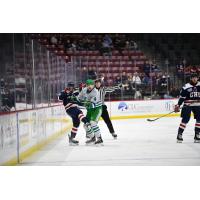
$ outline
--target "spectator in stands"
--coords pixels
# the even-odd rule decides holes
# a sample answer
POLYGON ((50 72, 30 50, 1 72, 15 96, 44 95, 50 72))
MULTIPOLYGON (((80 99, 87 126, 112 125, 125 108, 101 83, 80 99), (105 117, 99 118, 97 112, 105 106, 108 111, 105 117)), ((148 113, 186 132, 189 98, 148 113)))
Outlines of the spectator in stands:
POLYGON ((88 73, 88 79, 96 80, 95 79, 97 78, 97 74, 93 69, 89 68, 88 73))
POLYGON ((146 61, 143 67, 143 70, 146 75, 149 76, 150 70, 150 66, 149 61, 146 61))
POLYGON ((133 50, 138 50, 138 46, 136 42, 132 40, 130 42, 130 49, 133 50))
POLYGON ((135 72, 132 78, 133 85, 135 88, 139 88, 141 85, 141 80, 137 72, 135 72))
POLYGON ((122 52, 125 47, 125 40, 121 39, 123 38, 116 37, 113 43, 115 43, 113 45, 116 50, 118 50, 120 55, 122 55, 122 52))
POLYGON ((127 41, 125 43, 125 48, 126 50, 130 50, 130 43, 131 42, 127 41))
POLYGON ((157 65, 153 64, 151 66, 151 72, 157 72, 158 70, 158 69, 157 65))
POLYGON ((79 40, 78 41, 77 50, 81 50, 79 51, 84 50, 84 46, 83 48, 84 44, 83 46, 83 40, 81 39, 79 40))
POLYGON ((142 99, 142 95, 140 91, 138 90, 137 89, 134 95, 134 99, 142 99))
POLYGON ((129 84, 130 82, 132 85, 132 75, 130 73, 128 76, 128 80, 127 80, 129 84))
POLYGON ((110 47, 112 46, 112 40, 110 36, 106 34, 103 39, 103 43, 107 46, 110 47))
POLYGON ((87 37, 89 36, 85 36, 83 39, 83 46, 84 50, 90 50, 90 45, 91 43, 89 38, 87 37))
POLYGON ((128 75, 127 84, 128 91, 131 95, 132 94, 133 88, 132 75, 130 75, 132 74, 128 75))
POLYGON ((127 74, 125 73, 127 72, 123 72, 122 75, 122 84, 127 84, 128 78, 127 74))
POLYGON ((142 80, 142 84, 144 84, 144 86, 145 86, 149 85, 150 78, 146 75, 145 75, 142 80))
POLYGON ((103 55, 107 55, 110 56, 111 54, 112 40, 108 35, 105 35, 104 39, 103 37, 102 47, 102 51, 103 55))
POLYGON ((71 41, 68 39, 66 43, 64 45, 65 51, 67 51, 71 49, 72 45, 71 46, 71 41))
POLYGON ((57 45, 58 44, 58 40, 55 35, 53 35, 50 40, 51 44, 53 45, 57 45))
POLYGON ((102 54, 101 50, 102 46, 101 43, 102 45, 101 39, 96 39, 95 42, 95 48, 100 51, 101 55, 102 54))
POLYGON ((82 68, 81 77, 83 82, 87 82, 86 81, 88 78, 87 68, 85 67, 82 68))
POLYGON ((120 77, 121 76, 117 76, 115 80, 115 85, 118 85, 122 83, 122 81, 120 77))
POLYGON ((77 45, 76 40, 74 40, 71 45, 70 51, 71 49, 74 53, 77 49, 77 45))
POLYGON ((183 76, 184 68, 183 64, 181 62, 180 64, 176 66, 176 70, 179 77, 181 78, 183 76))
POLYGON ((160 86, 162 87, 166 87, 167 85, 167 78, 164 74, 161 79, 159 81, 160 86))

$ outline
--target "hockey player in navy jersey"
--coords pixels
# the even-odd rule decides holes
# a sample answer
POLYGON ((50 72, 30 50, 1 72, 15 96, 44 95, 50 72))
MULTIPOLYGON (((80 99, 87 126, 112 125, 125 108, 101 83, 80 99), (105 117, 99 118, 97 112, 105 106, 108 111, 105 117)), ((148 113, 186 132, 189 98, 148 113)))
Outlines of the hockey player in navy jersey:
POLYGON ((67 114, 72 118, 73 126, 72 131, 71 129, 71 134, 67 135, 69 136, 69 144, 72 145, 78 145, 79 143, 75 138, 77 133, 80 122, 83 122, 85 128, 90 130, 91 129, 90 124, 88 120, 84 115, 82 111, 79 109, 77 104, 76 97, 78 95, 78 91, 77 94, 74 90, 74 84, 72 83, 68 83, 68 86, 59 94, 58 99, 59 100, 63 101, 63 104, 65 108, 67 114))
POLYGON ((190 82, 184 85, 182 89, 181 88, 180 97, 178 103, 175 107, 175 112, 179 112, 180 111, 180 107, 183 103, 183 107, 181 113, 182 120, 178 130, 177 141, 177 142, 181 143, 183 140, 182 134, 183 134, 185 127, 186 129, 186 124, 189 122, 191 113, 192 111, 194 115, 194 117, 196 120, 195 128, 195 132, 194 141, 196 142, 200 142, 200 83, 198 80, 198 75, 196 74, 192 74, 190 78, 190 82))

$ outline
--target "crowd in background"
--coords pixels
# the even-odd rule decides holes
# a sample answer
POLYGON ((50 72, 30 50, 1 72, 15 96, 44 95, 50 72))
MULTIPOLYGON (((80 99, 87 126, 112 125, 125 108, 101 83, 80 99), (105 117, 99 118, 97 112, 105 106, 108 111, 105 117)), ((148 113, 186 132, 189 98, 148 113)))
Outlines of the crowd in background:
POLYGON ((146 63, 143 67, 143 68, 142 72, 129 73, 123 72, 119 75, 113 79, 112 74, 110 78, 105 80, 105 85, 117 85, 121 83, 122 83, 123 87, 122 88, 125 96, 126 95, 130 95, 135 99, 142 99, 146 96, 150 96, 153 92, 152 99, 167 98, 175 98, 179 96, 179 94, 180 90, 172 85, 172 81, 170 75, 165 72, 162 72, 157 65, 146 63))
POLYGON ((168 98, 177 97, 179 94, 179 90, 178 93, 174 93, 174 88, 171 87, 171 82, 169 74, 160 72, 152 73, 150 75, 146 74, 143 72, 136 72, 132 74, 130 73, 122 72, 121 76, 117 76, 113 81, 112 77, 110 80, 105 80, 105 85, 117 85, 122 84, 122 88, 124 93, 124 95, 130 95, 135 99, 143 99, 144 97, 145 96, 149 96, 153 91, 153 98, 168 98), (170 92, 168 95, 168 91, 170 92))
POLYGON ((91 39, 87 34, 84 35, 78 39, 70 38, 66 39, 68 40, 62 41, 63 39, 56 35, 53 35, 50 39, 50 44, 55 45, 59 45, 57 46, 64 44, 64 47, 65 51, 76 51, 89 50, 94 51, 92 50, 97 50, 103 55, 105 54, 110 55, 113 49, 118 50, 120 54, 121 52, 122 54, 122 50, 138 50, 138 46, 137 43, 126 35, 123 36, 125 37, 118 37, 118 34, 115 34, 115 37, 112 37, 107 34, 104 35, 100 38, 91 39))
MULTIPOLYGON (((126 67, 124 63, 123 70, 116 71, 118 75, 108 74, 98 74, 96 70, 90 69, 90 66, 86 66, 80 67, 81 74, 81 78, 83 82, 90 78, 95 80, 99 76, 104 77, 104 82, 105 86, 109 86, 122 85, 121 89, 113 93, 112 96, 113 100, 116 100, 124 98, 124 100, 129 99, 142 99, 149 98, 153 99, 168 98, 175 98, 179 96, 180 89, 175 86, 172 78, 168 72, 162 71, 160 67, 154 64, 144 60, 145 64, 140 64, 137 70, 129 70, 131 71, 136 71, 133 73, 126 72, 126 67)), ((118 50, 119 54, 123 54, 123 50, 138 50, 138 45, 133 38, 127 36, 122 34, 119 37, 118 34, 102 34, 97 37, 91 37, 92 35, 88 34, 84 34, 79 37, 71 37, 67 35, 67 37, 60 37, 59 34, 51 34, 48 43, 56 46, 63 45, 63 47, 66 52, 71 51, 99 51, 101 55, 111 55, 113 50, 118 50)), ((6 86, 5 80, 1 79, 0 98, 0 105, 1 111, 8 111, 15 106, 15 102, 17 98, 14 94, 13 90, 9 90, 6 86)), ((186 66, 185 68, 183 64, 179 64, 176 69, 177 69, 176 75, 181 79, 183 79, 191 74, 195 72, 200 74, 200 66, 186 66)), ((26 100, 32 98, 32 96, 28 95, 27 90, 22 94, 26 96, 26 100)), ((79 71, 74 68, 75 75, 79 71)), ((56 93, 52 91, 53 95, 56 93)), ((58 77, 60 76, 60 71, 58 77)))
POLYGON ((188 76, 189 78, 191 74, 196 73, 199 75, 200 75, 200 65, 192 66, 194 65, 188 65, 184 67, 184 64, 181 63, 176 66, 176 70, 177 76, 181 79, 188 79, 188 76))
MULTIPOLYGON (((172 81, 170 75, 165 72, 161 71, 158 66, 151 64, 151 67, 149 63, 143 66, 143 72, 128 73, 124 71, 122 73, 115 77, 111 74, 104 77, 106 74, 102 74, 98 75, 102 78, 103 76, 104 78, 104 85, 107 86, 115 86, 121 84, 122 84, 122 91, 118 91, 116 92, 116 96, 114 94, 113 98, 117 98, 115 97, 120 95, 118 94, 122 92, 123 92, 123 95, 127 95, 133 99, 142 99, 146 96, 151 96, 152 92, 153 93, 152 97, 153 99, 166 98, 175 98, 179 96, 179 89, 175 87, 172 85, 172 81)), ((95 79, 97 78, 97 73, 93 70, 89 70, 86 79, 88 78, 95 79)))

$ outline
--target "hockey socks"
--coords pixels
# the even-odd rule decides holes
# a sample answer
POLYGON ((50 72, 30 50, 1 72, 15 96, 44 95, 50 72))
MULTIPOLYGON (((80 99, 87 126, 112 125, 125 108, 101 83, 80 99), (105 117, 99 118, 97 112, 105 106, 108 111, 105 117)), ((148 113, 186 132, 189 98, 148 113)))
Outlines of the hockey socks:
POLYGON ((199 134, 200 132, 200 122, 196 122, 195 127, 195 134, 199 134))
POLYGON ((186 127, 186 124, 182 122, 181 122, 180 126, 179 126, 177 138, 177 142, 180 143, 183 141, 182 135, 186 127))
POLYGON ((198 142, 199 144, 200 140, 200 123, 198 120, 195 125, 195 133, 194 142, 198 142))
POLYGON ((101 136, 99 127, 97 126, 99 125, 94 125, 93 123, 92 128, 96 138, 99 138, 101 136))
POLYGON ((78 128, 74 127, 73 127, 71 131, 71 136, 69 137, 74 138, 75 138, 78 130, 78 128))
POLYGON ((182 122, 181 123, 178 130, 178 134, 182 134, 184 131, 186 127, 186 124, 182 122))
POLYGON ((84 113, 82 113, 78 115, 79 120, 83 122, 85 125, 88 121, 87 118, 82 114, 84 113))

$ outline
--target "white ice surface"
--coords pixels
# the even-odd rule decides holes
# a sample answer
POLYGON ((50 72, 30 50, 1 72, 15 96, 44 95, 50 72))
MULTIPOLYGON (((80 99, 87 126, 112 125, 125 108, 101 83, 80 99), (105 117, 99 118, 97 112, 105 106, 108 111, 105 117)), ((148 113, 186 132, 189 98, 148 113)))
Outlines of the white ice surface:
POLYGON ((104 146, 100 147, 90 146, 85 146, 85 133, 83 128, 80 128, 77 137, 81 145, 74 147, 69 146, 68 143, 67 136, 61 137, 45 147, 30 157, 23 161, 22 165, 51 165, 55 166, 60 165, 76 165, 80 166, 91 165, 141 165, 141 166, 148 165, 158 165, 156 166, 165 165, 200 165, 200 143, 193 143, 195 121, 192 119, 185 130, 184 137, 184 142, 181 144, 176 143, 177 130, 180 122, 180 118, 164 118, 154 122, 149 122, 143 119, 114 120, 113 124, 119 139, 115 140, 111 137, 106 126, 102 120, 99 124, 104 142, 104 146))

